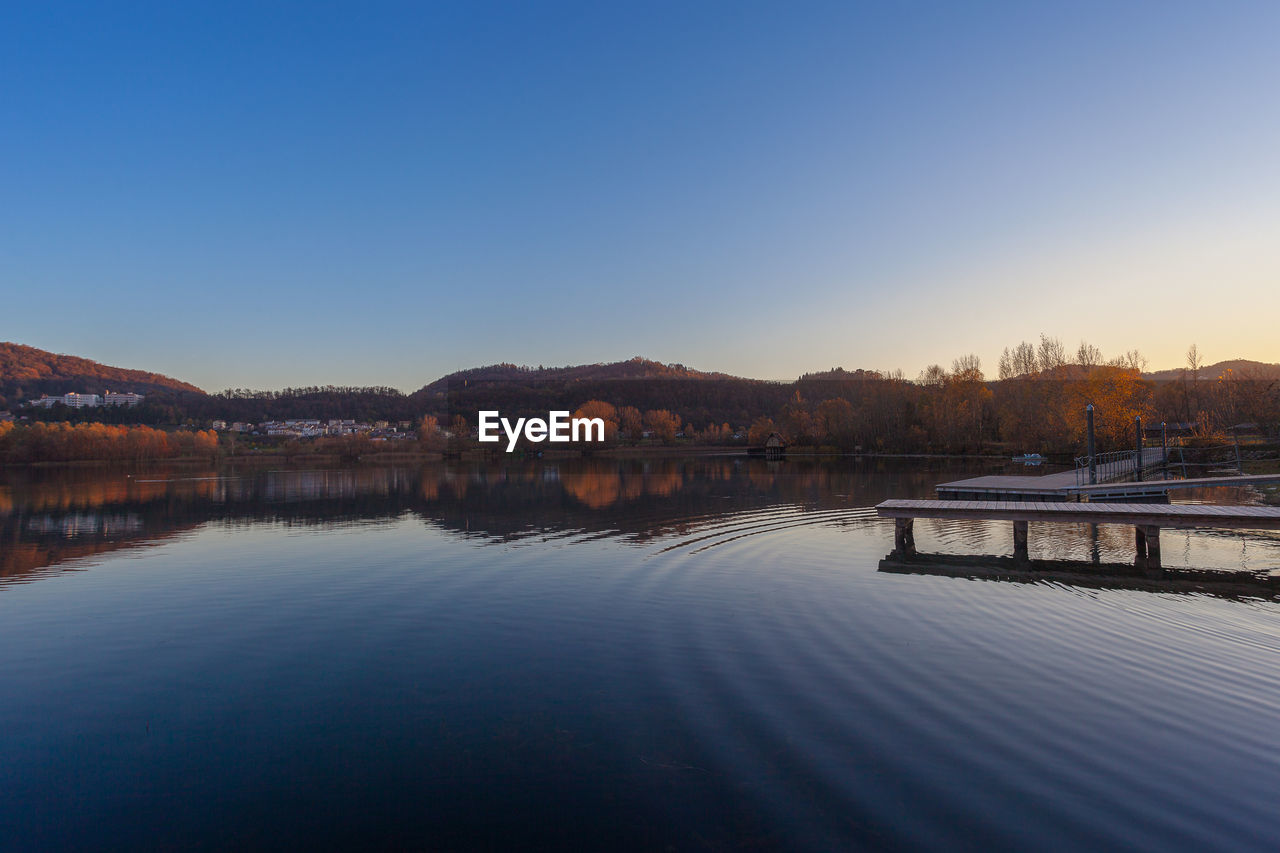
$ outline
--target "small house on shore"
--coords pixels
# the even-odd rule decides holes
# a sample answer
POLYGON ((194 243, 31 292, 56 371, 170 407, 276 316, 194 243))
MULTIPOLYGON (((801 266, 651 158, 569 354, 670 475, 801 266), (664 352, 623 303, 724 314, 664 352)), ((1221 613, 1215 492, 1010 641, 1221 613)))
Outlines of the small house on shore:
POLYGON ((786 445, 782 436, 778 432, 773 432, 767 438, 762 446, 748 448, 748 454, 752 456, 762 456, 767 459, 779 459, 785 456, 786 445))

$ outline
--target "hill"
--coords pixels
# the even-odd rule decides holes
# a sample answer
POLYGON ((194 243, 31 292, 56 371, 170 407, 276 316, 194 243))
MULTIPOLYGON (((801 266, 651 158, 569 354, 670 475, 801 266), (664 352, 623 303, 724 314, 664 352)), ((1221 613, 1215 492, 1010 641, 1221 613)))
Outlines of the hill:
MULTIPOLYGON (((1200 380, 1214 380, 1225 375, 1229 370, 1237 379, 1272 380, 1280 379, 1280 364, 1268 363, 1242 359, 1234 359, 1199 368, 1199 376, 1200 380)), ((1185 372, 1184 368, 1157 371, 1143 374, 1143 378, 1159 382, 1180 380, 1185 372)))
POLYGON ((4 397, 8 405, 15 405, 21 400, 37 399, 43 394, 53 395, 73 391, 85 393, 103 393, 109 390, 152 394, 164 391, 204 394, 197 386, 156 373, 110 366, 80 357, 52 353, 34 347, 8 342, 0 342, 0 396, 4 397))
POLYGON ((589 400, 601 400, 619 407, 632 406, 641 411, 678 410, 685 419, 704 424, 709 421, 748 425, 762 411, 772 412, 785 403, 791 391, 790 384, 740 378, 721 373, 699 371, 680 364, 667 364, 638 357, 622 362, 543 368, 499 364, 460 371, 438 379, 410 396, 421 409, 441 417, 457 412, 473 418, 476 411, 495 409, 516 416, 530 416, 556 409, 574 410, 589 400))
POLYGON ((627 361, 558 367, 530 367, 504 363, 462 370, 440 378, 421 389, 418 394, 435 394, 445 392, 454 382, 495 382, 516 381, 524 383, 601 381, 647 379, 737 379, 727 374, 698 371, 678 363, 666 364, 637 356, 627 361))

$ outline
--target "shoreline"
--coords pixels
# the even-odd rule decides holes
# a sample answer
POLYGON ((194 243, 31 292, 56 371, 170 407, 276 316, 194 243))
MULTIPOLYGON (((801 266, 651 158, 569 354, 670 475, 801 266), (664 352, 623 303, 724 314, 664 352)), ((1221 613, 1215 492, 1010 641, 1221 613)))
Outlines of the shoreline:
POLYGON ((460 454, 449 454, 438 451, 405 451, 365 454, 352 458, 336 453, 255 453, 216 456, 195 456, 130 460, 124 459, 44 460, 25 462, 0 462, 0 469, 102 468, 119 466, 168 465, 187 467, 205 466, 286 464, 295 466, 347 464, 359 465, 432 463, 445 461, 524 462, 572 459, 606 459, 615 460, 655 458, 728 457, 776 462, 828 459, 881 460, 945 460, 1007 463, 1006 456, 993 454, 863 453, 829 451, 792 451, 777 459, 765 460, 762 456, 750 454, 746 449, 705 447, 615 447, 598 451, 566 450, 545 451, 540 454, 500 453, 467 449, 460 454))

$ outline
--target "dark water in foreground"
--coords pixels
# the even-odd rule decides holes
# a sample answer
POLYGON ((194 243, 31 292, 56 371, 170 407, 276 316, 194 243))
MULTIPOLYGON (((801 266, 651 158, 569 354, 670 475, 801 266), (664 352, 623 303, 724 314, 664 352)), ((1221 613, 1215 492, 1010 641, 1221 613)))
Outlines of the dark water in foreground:
MULTIPOLYGON (((1270 601, 878 573, 893 531, 869 509, 885 497, 928 497, 935 482, 990 470, 878 464, 695 459, 279 472, 106 471, 10 472, 0 490, 0 848, 21 850, 173 848, 670 849, 1275 849, 1280 831, 1280 605, 1270 601)), ((1273 534, 1164 533, 1165 564, 1220 568, 1280 569, 1280 540, 1273 534)), ((1010 553, 1008 525, 917 521, 920 548, 958 553, 1010 553)), ((1031 555, 1087 560, 1094 545, 1085 528, 1032 526, 1031 555)), ((1131 559, 1129 530, 1102 528, 1103 559, 1131 559)), ((1248 493, 1191 496, 1235 502, 1248 493)))

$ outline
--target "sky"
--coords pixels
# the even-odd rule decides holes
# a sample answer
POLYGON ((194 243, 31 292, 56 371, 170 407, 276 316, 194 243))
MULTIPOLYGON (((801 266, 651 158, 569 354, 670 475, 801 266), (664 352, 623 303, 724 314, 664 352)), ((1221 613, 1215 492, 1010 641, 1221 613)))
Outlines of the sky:
POLYGON ((833 367, 918 371, 973 353, 992 376, 1001 350, 1049 333, 1073 349, 1085 339, 1110 356, 1138 348, 1153 369, 1179 367, 1193 342, 1207 363, 1235 357, 1280 363, 1280 3, 623 2, 7 3, 0 19, 0 338, 120 366, 157 371, 212 389, 386 384, 409 392, 455 369, 500 362, 551 366, 645 357, 744 376, 781 379, 833 367))

